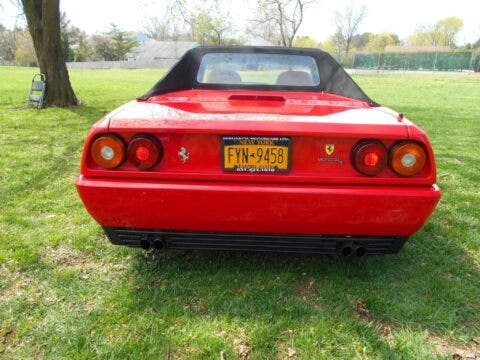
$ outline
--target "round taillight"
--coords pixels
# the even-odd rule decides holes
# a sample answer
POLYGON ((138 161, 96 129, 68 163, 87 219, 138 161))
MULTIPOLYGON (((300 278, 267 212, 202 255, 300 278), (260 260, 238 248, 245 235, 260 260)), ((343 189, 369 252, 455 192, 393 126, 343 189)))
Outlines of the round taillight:
POLYGON ((155 138, 151 136, 147 135, 137 135, 130 141, 128 147, 127 152, 129 161, 136 165, 139 169, 143 170, 147 170, 152 168, 158 164, 161 159, 163 155, 163 148, 160 142, 155 138))
POLYGON ((352 160, 354 168, 359 172, 365 175, 373 176, 379 174, 385 167, 387 163, 387 152, 384 146, 381 142, 377 141, 364 141, 355 146, 352 152, 352 160))
POLYGON ((123 141, 117 136, 112 134, 109 134, 98 137, 93 143, 91 147, 91 154, 94 161, 97 165, 106 169, 112 169, 117 167, 124 161, 125 157, 125 146, 123 141))
POLYGON ((422 170, 425 164, 426 160, 426 155, 424 150, 421 145, 415 142, 400 142, 393 146, 390 152, 390 160, 389 158, 390 166, 393 171, 402 176, 411 176, 416 174, 422 170))

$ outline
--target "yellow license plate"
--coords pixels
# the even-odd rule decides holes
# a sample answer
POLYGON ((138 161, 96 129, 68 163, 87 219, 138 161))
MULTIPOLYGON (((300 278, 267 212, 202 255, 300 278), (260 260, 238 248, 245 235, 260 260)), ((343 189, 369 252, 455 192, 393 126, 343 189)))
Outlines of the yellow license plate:
POLYGON ((290 170, 290 157, 291 139, 287 137, 266 137, 244 136, 225 136, 222 138, 223 160, 223 167, 224 171, 242 172, 262 172, 266 173, 287 172, 290 170))

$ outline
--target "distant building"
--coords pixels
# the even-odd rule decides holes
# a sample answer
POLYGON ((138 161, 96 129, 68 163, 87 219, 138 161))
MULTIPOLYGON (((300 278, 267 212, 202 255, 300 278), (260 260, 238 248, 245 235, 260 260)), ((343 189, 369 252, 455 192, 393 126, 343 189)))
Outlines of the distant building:
POLYGON ((134 61, 140 64, 152 64, 159 63, 172 64, 178 60, 185 52, 194 47, 198 46, 198 43, 190 41, 159 41, 151 39, 141 44, 126 56, 127 61, 134 61))
POLYGON ((425 45, 419 46, 387 45, 385 49, 385 52, 403 53, 417 53, 440 52, 450 52, 452 49, 448 46, 441 46, 425 45))
POLYGON ((98 61, 76 62, 67 62, 67 68, 168 68, 174 65, 184 54, 188 50, 197 46, 197 42, 187 41, 163 41, 149 40, 138 46, 132 51, 126 55, 125 61, 98 61))

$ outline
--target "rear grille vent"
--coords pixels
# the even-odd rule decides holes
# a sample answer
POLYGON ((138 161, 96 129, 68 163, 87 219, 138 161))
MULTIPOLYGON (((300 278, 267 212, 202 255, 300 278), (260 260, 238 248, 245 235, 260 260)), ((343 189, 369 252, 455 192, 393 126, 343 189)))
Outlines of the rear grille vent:
POLYGON ((408 238, 402 237, 368 237, 360 236, 356 237, 336 236, 311 236, 289 235, 275 235, 232 233, 208 233, 167 231, 119 228, 104 228, 111 242, 118 245, 143 248, 156 248, 186 250, 219 250, 242 251, 283 252, 325 254, 339 254, 344 246, 363 247, 366 255, 378 255, 398 252, 408 238))

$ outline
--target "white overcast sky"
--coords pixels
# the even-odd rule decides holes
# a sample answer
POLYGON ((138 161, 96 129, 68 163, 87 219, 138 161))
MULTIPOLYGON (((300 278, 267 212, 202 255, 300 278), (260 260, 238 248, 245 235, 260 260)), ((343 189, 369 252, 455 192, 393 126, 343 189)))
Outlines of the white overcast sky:
MULTIPOLYGON (((386 31, 397 33, 401 38, 406 38, 419 25, 433 23, 442 18, 449 16, 457 16, 462 18, 465 24, 462 32, 457 39, 459 44, 476 41, 480 36, 480 0, 397 0, 393 1, 385 0, 353 0, 355 6, 365 5, 368 10, 367 15, 361 27, 360 32, 368 31, 375 33, 386 31)), ((115 23, 125 30, 138 31, 142 29, 143 25, 148 18, 156 15, 161 16, 165 1, 156 0, 60 0, 61 10, 66 12, 71 24, 81 28, 90 34, 102 32, 108 30, 110 23, 115 23)), ((325 40, 334 32, 333 15, 336 10, 340 10, 351 4, 352 0, 319 0, 317 4, 310 7, 307 12, 304 23, 299 31, 299 35, 308 35, 319 41, 325 40)), ((227 4, 234 26, 240 31, 246 20, 250 19, 254 16, 255 0, 224 0, 227 4)), ((13 28, 18 11, 12 4, 11 0, 0 0, 0 23, 9 28, 13 28)))

